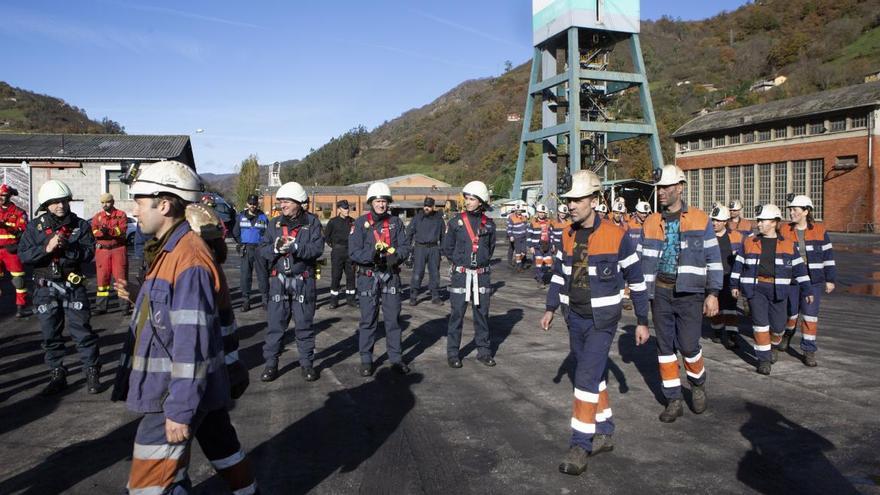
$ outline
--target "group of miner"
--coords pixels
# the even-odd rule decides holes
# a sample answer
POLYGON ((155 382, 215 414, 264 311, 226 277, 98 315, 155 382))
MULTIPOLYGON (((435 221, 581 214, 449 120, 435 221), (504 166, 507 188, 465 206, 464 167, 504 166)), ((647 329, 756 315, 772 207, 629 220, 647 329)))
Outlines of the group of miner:
MULTIPOLYGON (((624 308, 635 310, 635 344, 649 343, 649 309, 652 317, 665 407, 658 419, 671 424, 685 412, 678 353, 691 389, 691 410, 698 415, 707 409, 706 371, 700 341, 703 318, 710 319, 714 340, 732 350, 738 346, 740 314, 750 313, 759 373, 767 375, 802 321, 802 361, 814 367, 820 296, 834 290, 835 266, 829 234, 813 220, 811 200, 805 196, 789 196, 787 224, 780 208, 772 203, 758 207, 755 223, 743 218, 741 201, 715 205, 709 214, 683 202, 686 174, 673 164, 655 172, 657 211, 640 199, 631 215, 621 200, 606 207, 601 179, 592 171, 577 171, 553 218, 546 204, 537 204, 530 219, 525 202, 517 201, 507 219, 508 262, 513 273, 523 272, 531 260, 538 285, 546 288, 545 313, 539 318, 542 330, 549 330, 559 309, 568 328, 571 352, 576 361, 570 447, 558 469, 565 474, 583 474, 592 455, 612 450, 614 427, 607 383, 608 354, 624 308)), ((42 394, 56 395, 67 387, 62 330, 66 324, 80 354, 89 394, 101 392, 98 337, 90 325, 91 309, 85 279, 86 264, 96 263, 96 313, 105 313, 111 289, 120 297, 130 328, 113 384, 112 399, 143 415, 136 434, 128 490, 133 494, 189 492, 189 450, 194 437, 217 472, 235 494, 259 493, 252 469, 227 412, 250 384, 245 366, 239 361, 235 317, 223 265, 227 258, 226 227, 211 207, 203 203, 204 184, 194 169, 174 160, 135 167, 128 180, 139 230, 145 239, 141 275, 129 278, 126 245, 126 214, 115 208, 111 194, 101 196, 102 209, 88 223, 71 211, 72 190, 60 180, 46 181, 38 190, 39 209, 33 220, 10 200, 16 190, 0 185, 0 272, 9 271, 16 294, 17 317, 29 317, 24 264, 33 271, 33 298, 51 378, 42 394)), ((302 377, 309 382, 320 379, 315 364, 315 318, 321 258, 326 244, 331 250, 330 308, 358 306, 359 375, 367 378, 375 372, 374 348, 381 309, 385 332, 385 346, 392 370, 403 375, 411 372, 401 350, 402 264, 410 265, 409 305, 417 306, 426 270, 431 304, 443 305, 440 276, 441 256, 449 261, 447 365, 462 368, 461 344, 464 316, 470 303, 478 361, 486 366, 496 366, 490 341, 489 307, 497 225, 488 215, 491 197, 485 184, 475 180, 462 188, 462 209, 445 217, 430 197, 408 226, 391 212, 392 194, 386 182, 374 182, 366 192, 367 212, 353 219, 348 201, 338 201, 335 216, 324 226, 309 209, 309 195, 298 182, 284 183, 275 194, 277 208, 270 216, 260 211, 258 196, 249 197, 231 232, 240 261, 241 311, 251 311, 253 273, 267 319, 261 380, 268 382, 279 378, 279 361, 291 319, 302 377)))

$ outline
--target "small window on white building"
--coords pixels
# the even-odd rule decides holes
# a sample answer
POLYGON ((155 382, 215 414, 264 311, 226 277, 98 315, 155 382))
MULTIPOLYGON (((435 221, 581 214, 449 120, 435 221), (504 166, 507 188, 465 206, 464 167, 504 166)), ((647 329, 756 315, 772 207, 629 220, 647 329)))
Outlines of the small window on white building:
POLYGON ((846 119, 844 118, 845 119, 833 120, 830 123, 832 133, 833 132, 841 131, 845 131, 846 129, 846 119))
POLYGON ((858 117, 853 117, 852 120, 852 128, 863 128, 867 126, 867 117, 865 116, 862 116, 858 117))
POLYGON ((116 200, 126 200, 133 199, 129 193, 128 185, 124 184, 120 179, 122 175, 122 170, 105 170, 104 183, 104 191, 108 192, 113 195, 116 200))

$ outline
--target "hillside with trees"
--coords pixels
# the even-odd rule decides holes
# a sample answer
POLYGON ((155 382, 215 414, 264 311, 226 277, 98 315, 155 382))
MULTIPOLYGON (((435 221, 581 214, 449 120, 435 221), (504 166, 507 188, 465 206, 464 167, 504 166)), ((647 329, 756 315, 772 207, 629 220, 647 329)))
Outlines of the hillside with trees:
POLYGON ((40 94, 14 87, 0 80, 0 132, 59 133, 110 134, 125 134, 124 126, 106 117, 99 122, 89 118, 85 110, 69 104, 58 98, 40 94))
MULTIPOLYGON (((760 0, 702 21, 687 22, 668 18, 642 22, 641 41, 665 159, 673 160, 671 133, 702 110, 724 110, 861 83, 867 73, 880 71, 880 0, 760 0), (787 82, 767 92, 749 91, 754 82, 785 75, 787 82)), ((281 178, 328 184, 344 184, 402 174, 420 172, 459 185, 475 177, 488 181, 499 192, 507 190, 512 179, 522 122, 509 122, 507 116, 523 112, 530 62, 506 71, 502 76, 464 82, 428 105, 410 111, 372 130, 356 127, 307 155, 300 163, 286 167, 281 178)), ((621 142, 614 150, 619 158, 617 177, 647 177, 651 162, 644 139, 621 142)), ((610 109, 614 117, 622 120, 639 112, 637 93, 629 92, 619 97, 610 109)), ((539 147, 530 147, 525 179, 540 178, 539 147)), ((612 55, 612 69, 626 69, 630 65, 626 46, 620 45, 612 55)))

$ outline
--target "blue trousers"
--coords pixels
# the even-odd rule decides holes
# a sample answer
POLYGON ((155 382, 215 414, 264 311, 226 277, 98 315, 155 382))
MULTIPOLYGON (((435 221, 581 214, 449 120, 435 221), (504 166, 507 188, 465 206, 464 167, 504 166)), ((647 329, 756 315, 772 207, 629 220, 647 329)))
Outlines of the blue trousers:
POLYGON ((772 354, 772 345, 779 343, 785 330, 787 311, 787 298, 776 298, 774 284, 757 282, 753 296, 749 301, 753 326, 754 345, 757 359, 761 361, 770 361, 772 354))
POLYGON ((292 317, 295 324, 295 336, 299 357, 300 366, 304 368, 312 367, 315 343, 315 333, 313 329, 313 323, 315 311, 316 295, 315 279, 311 277, 303 279, 296 279, 295 287, 292 291, 285 287, 281 280, 277 276, 271 278, 269 284, 268 323, 263 350, 263 355, 267 364, 276 366, 283 347, 283 339, 292 317))
POLYGON ((90 305, 86 288, 81 284, 70 289, 70 293, 66 295, 51 287, 37 287, 34 294, 33 303, 39 322, 42 338, 42 346, 45 352, 45 362, 52 369, 63 366, 63 360, 65 353, 65 341, 62 335, 66 319, 68 330, 75 341, 83 366, 89 367, 98 365, 99 354, 98 345, 98 337, 90 325, 90 305))
POLYGON ((688 379, 691 384, 699 386, 705 384, 706 376, 700 344, 704 293, 680 293, 671 288, 657 286, 651 306, 658 347, 658 359, 664 397, 670 400, 682 398, 680 375, 676 351, 680 352, 683 358, 688 379))
POLYGON ((585 318, 570 310, 567 319, 571 350, 576 360, 576 367, 574 377, 574 389, 573 412, 571 421, 572 433, 570 445, 581 447, 588 452, 592 452, 592 440, 595 433, 610 435, 614 432, 614 427, 606 383, 608 364, 608 355, 616 328, 610 327, 601 329, 596 327, 592 318, 585 318))
POLYGON ((413 299, 417 298, 426 267, 429 275, 429 289, 433 300, 439 298, 439 286, 440 246, 422 246, 416 245, 414 249, 414 263, 410 287, 410 298, 413 299))
POLYGON ((359 351, 362 364, 371 364, 373 359, 373 349, 377 337, 378 317, 380 307, 383 314, 386 337, 386 348, 390 363, 398 363, 402 362, 401 328, 399 322, 401 307, 400 278, 398 274, 394 274, 387 282, 382 282, 377 274, 369 276, 359 272, 356 282, 361 316, 358 328, 359 338, 359 351))
POLYGON ((799 315, 803 318, 802 331, 802 339, 800 345, 801 349, 806 352, 817 352, 816 340, 818 327, 818 317, 821 297, 824 292, 824 283, 817 284, 812 284, 813 296, 813 302, 809 305, 805 299, 805 294, 801 291, 799 286, 792 285, 790 289, 787 303, 788 309, 788 321, 786 325, 786 330, 794 333, 796 326, 799 315))

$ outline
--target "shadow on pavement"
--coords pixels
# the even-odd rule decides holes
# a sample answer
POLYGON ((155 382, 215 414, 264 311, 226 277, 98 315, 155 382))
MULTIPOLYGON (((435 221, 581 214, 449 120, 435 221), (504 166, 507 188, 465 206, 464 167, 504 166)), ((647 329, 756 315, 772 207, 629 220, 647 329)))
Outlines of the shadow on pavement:
POLYGON ((631 325, 624 327, 625 333, 618 336, 618 352, 621 358, 624 363, 633 363, 643 378, 645 383, 649 388, 653 394, 657 402, 665 405, 666 400, 662 392, 662 388, 657 361, 657 351, 656 340, 653 336, 644 344, 640 346, 636 346, 635 341, 635 327, 631 325))
MULTIPOLYGON (((489 326, 490 348, 492 356, 496 355, 500 347, 510 335, 515 325, 523 319, 524 311, 518 308, 508 310, 505 314, 499 315, 492 315, 490 312, 489 321, 489 326)), ((462 347, 460 355, 464 358, 472 352, 476 350, 476 344, 472 339, 469 343, 462 347)), ((469 319, 465 319, 462 338, 464 341, 464 333, 466 333, 469 319)), ((471 332, 473 327, 471 322, 471 332)))
MULTIPOLYGON (((275 436, 253 449, 249 454, 254 464, 261 493, 266 494, 274 493, 295 494, 307 493, 337 471, 344 473, 353 471, 374 455, 398 428, 405 417, 415 407, 415 396, 411 388, 423 379, 418 373, 401 376, 384 367, 377 372, 374 379, 350 389, 330 392, 324 405, 286 428, 275 436)), ((212 478, 201 485, 214 485, 217 481, 212 478)), ((386 487, 393 493, 393 487, 386 487)))
POLYGON ((748 401, 745 406, 751 417, 740 428, 741 435, 751 443, 751 449, 738 461, 737 478, 743 483, 760 493, 791 493, 854 494, 858 493, 848 479, 825 457, 825 452, 833 451, 836 447, 828 439, 788 419, 774 409, 748 401))
POLYGON ((133 442, 139 419, 136 419, 117 428, 100 438, 75 443, 47 456, 41 463, 26 471, 0 482, 0 493, 44 494, 65 492, 81 481, 94 475, 131 456, 133 442))

